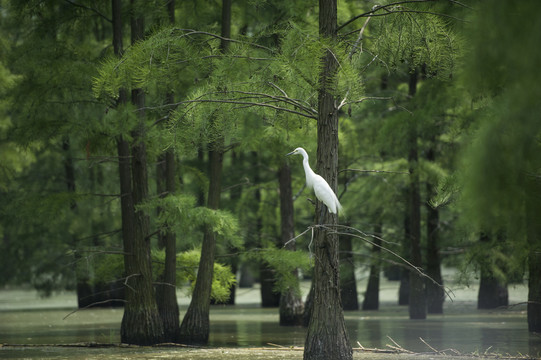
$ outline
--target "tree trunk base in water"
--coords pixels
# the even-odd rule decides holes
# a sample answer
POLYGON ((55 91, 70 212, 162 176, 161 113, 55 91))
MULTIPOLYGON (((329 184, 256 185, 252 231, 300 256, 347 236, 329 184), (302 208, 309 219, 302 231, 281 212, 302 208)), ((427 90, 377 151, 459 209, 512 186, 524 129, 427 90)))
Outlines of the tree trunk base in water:
POLYGON ((127 344, 139 345, 143 346, 154 345, 163 342, 163 329, 160 317, 157 310, 135 309, 128 309, 127 305, 122 319, 121 330, 121 342, 127 344))
POLYGON ((191 303, 183 319, 180 329, 179 342, 184 344, 197 345, 205 345, 208 343, 210 328, 209 315, 209 311, 201 311, 192 307, 191 303))
POLYGON ((301 298, 292 290, 286 290, 282 295, 280 299, 280 326, 298 326, 303 324, 304 305, 301 298))

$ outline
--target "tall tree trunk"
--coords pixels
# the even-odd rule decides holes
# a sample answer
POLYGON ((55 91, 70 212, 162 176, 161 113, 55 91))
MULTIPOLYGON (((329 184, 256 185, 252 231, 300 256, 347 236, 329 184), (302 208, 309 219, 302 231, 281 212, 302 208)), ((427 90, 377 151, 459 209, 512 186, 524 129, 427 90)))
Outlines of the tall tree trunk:
MULTIPOLYGON (((409 131, 409 148, 408 161, 410 169, 409 199, 410 213, 410 230, 411 262, 414 267, 422 268, 421 237, 420 196, 418 157, 417 132, 416 120, 412 117, 410 120, 409 131)), ((410 271, 410 281, 409 311, 410 319, 426 319, 426 299, 425 280, 418 275, 415 271, 410 271)), ((410 74, 409 89, 409 95, 414 96, 416 92, 418 72, 415 71, 410 74)))
MULTIPOLYGON (((478 296, 478 309, 493 309, 502 306, 508 306, 508 291, 506 283, 495 277, 493 270, 493 267, 498 265, 493 259, 482 257, 480 260, 480 282, 478 296)), ((486 247, 492 246, 490 237, 486 233, 482 233, 479 240, 486 247)))
MULTIPOLYGON (((410 208, 409 204, 411 200, 409 196, 409 189, 405 191, 406 202, 406 206, 404 220, 404 233, 403 246, 402 253, 405 258, 409 257, 411 252, 411 240, 410 242, 411 234, 410 230, 411 226, 411 219, 410 208)), ((410 271, 405 267, 399 267, 400 275, 400 282, 398 298, 398 304, 404 306, 409 305, 410 297, 410 271)))
MULTIPOLYGON (((160 247, 165 249, 165 261, 164 272, 161 276, 161 284, 156 285, 156 298, 158 309, 164 330, 164 342, 174 342, 178 341, 179 331, 179 311, 176 293, 176 235, 168 226, 164 231, 160 231, 158 235, 160 247)), ((158 194, 165 196, 173 195, 175 191, 175 183, 176 167, 174 150, 171 148, 164 153, 160 155, 158 161, 157 176, 158 194)), ((175 4, 174 0, 166 0, 169 20, 170 24, 174 26, 175 20, 175 4)), ((174 95, 170 93, 166 95, 166 102, 170 104, 174 102, 174 95)))
MULTIPOLYGON (((280 191, 281 238, 282 244, 287 250, 292 251, 296 250, 295 242, 289 241, 295 237, 293 201, 293 195, 291 185, 291 169, 285 162, 281 167, 278 174, 280 191)), ((279 311, 280 319, 280 325, 302 325, 302 318, 304 307, 300 293, 300 289, 298 281, 295 285, 282 290, 280 300, 280 307, 279 311)), ((298 278, 298 272, 296 268, 293 274, 296 280, 298 278)))
MULTIPOLYGON (((141 210, 136 210, 136 206, 143 203, 148 198, 148 183, 146 153, 146 149, 144 141, 144 110, 138 110, 139 124, 132 134, 134 141, 131 147, 131 179, 133 186, 132 190, 133 232, 132 237, 125 239, 124 248, 125 254, 124 259, 127 279, 126 304, 121 325, 121 342, 126 343, 144 345, 149 345, 161 342, 163 337, 163 328, 155 300, 155 296, 153 287, 150 255, 149 224, 148 216, 141 210)), ((142 38, 143 34, 143 22, 141 18, 133 16, 131 21, 132 43, 142 38)), ((140 89, 132 89, 132 103, 139 109, 144 108, 144 92, 140 89)), ((132 0, 132 9, 134 4, 132 0)))
MULTIPOLYGON (((180 327, 180 341, 189 344, 204 344, 208 343, 210 328, 209 314, 210 308, 210 303, 216 247, 216 234, 209 225, 205 226, 199 266, 193 294, 188 308, 180 327)), ((223 162, 224 140, 220 135, 218 139, 209 144, 209 189, 207 203, 207 207, 211 209, 218 209, 220 203, 222 172, 223 162)), ((230 38, 230 32, 231 0, 223 0, 222 7, 222 38, 230 38)), ((221 45, 222 52, 226 50, 228 45, 227 41, 222 40, 221 45)))
POLYGON ((343 310, 358 310, 359 308, 357 288, 357 284, 355 274, 355 270, 354 259, 352 253, 353 250, 352 245, 352 237, 345 237, 340 240, 339 246, 340 252, 339 251, 340 267, 340 287, 343 310))
MULTIPOLYGON (((338 237, 333 231, 322 228, 316 228, 314 235, 314 254, 315 258, 313 304, 313 309, 307 331, 304 352, 304 360, 327 359, 339 360, 346 359, 352 359, 352 350, 345 325, 340 295, 340 280, 338 252, 339 248, 338 237)), ((317 167, 320 175, 328 182, 332 189, 337 190, 338 144, 338 114, 333 93, 336 81, 335 77, 338 65, 336 59, 329 49, 321 60, 321 69, 318 94, 318 115, 317 132, 318 136, 317 167)), ((337 5, 336 0, 319 0, 319 33, 321 38, 336 39, 337 19, 337 5)), ((316 224, 325 224, 331 227, 337 224, 338 218, 336 214, 331 214, 321 202, 317 202, 316 209, 316 224)))
MULTIPOLYGON (((205 226, 200 261, 195 286, 189 306, 180 327, 180 342, 190 344, 205 344, 208 342, 210 327, 209 317, 210 303, 216 246, 216 235, 210 226, 205 226)), ((211 209, 218 209, 220 200, 223 157, 223 143, 211 144, 212 148, 209 152, 209 180, 210 178, 207 206, 211 209)))
POLYGON ((526 220, 528 248, 528 272, 529 276, 528 285, 528 297, 527 314, 528 328, 530 332, 534 332, 541 333, 541 223, 539 220, 539 214, 541 214, 541 186, 538 179, 528 173, 526 197, 526 220))
MULTIPOLYGON (((267 263, 265 261, 261 261, 259 265, 259 275, 261 299, 261 306, 266 308, 279 307, 280 297, 280 292, 276 291, 276 279, 274 269, 267 263)), ((263 240, 261 236, 263 225, 261 216, 257 210, 256 212, 255 230, 258 246, 262 247, 267 246, 261 241, 263 240)), ((258 187, 255 191, 255 204, 261 204, 261 192, 258 187)), ((254 183, 256 184, 260 183, 259 171, 257 167, 254 173, 254 183)), ((258 164, 258 156, 257 152, 252 152, 253 161, 252 164, 258 164)))
MULTIPOLYGON (((439 249, 439 209, 431 207, 428 201, 426 205, 427 215, 426 227, 427 233, 427 275, 440 285, 435 284, 431 281, 426 282, 427 310, 428 313, 439 314, 443 313, 443 306, 445 295, 443 288, 443 280, 441 272, 441 263, 439 249)), ((435 194, 434 186, 429 179, 426 185, 428 197, 430 200, 435 194)), ((428 161, 435 162, 435 151, 431 148, 427 153, 426 157, 428 161)))
POLYGON ((362 310, 378 310, 379 306, 379 290, 381 266, 380 256, 381 252, 381 246, 382 242, 381 238, 382 234, 382 226, 381 222, 378 222, 375 227, 374 231, 376 236, 373 240, 374 244, 372 247, 371 255, 372 257, 368 281, 364 300, 362 306, 362 310))

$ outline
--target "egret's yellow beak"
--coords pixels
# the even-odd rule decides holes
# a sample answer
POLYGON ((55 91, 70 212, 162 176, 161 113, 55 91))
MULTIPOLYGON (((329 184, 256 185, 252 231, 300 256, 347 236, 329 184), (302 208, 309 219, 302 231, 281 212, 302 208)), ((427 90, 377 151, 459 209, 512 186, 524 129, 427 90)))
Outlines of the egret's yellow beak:
POLYGON ((289 156, 294 154, 297 152, 293 151, 289 153, 284 156, 289 156))

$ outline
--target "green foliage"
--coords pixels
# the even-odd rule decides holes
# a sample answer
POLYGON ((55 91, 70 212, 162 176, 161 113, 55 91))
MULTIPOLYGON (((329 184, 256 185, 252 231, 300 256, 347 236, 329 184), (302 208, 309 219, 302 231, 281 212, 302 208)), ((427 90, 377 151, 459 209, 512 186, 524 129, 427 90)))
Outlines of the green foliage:
MULTIPOLYGON (((102 254, 97 261, 94 276, 89 279, 90 283, 108 283, 117 281, 123 278, 124 268, 123 259, 122 255, 114 254, 102 254)), ((200 256, 200 249, 194 249, 183 252, 177 254, 177 269, 176 278, 178 287, 184 286, 187 282, 190 284, 189 293, 193 291, 195 284, 200 256)), ((211 294, 212 299, 218 301, 225 301, 229 295, 230 290, 236 281, 236 276, 232 272, 229 266, 215 262, 214 267, 214 273, 211 294)), ((159 274, 163 274, 165 259, 165 251, 152 250, 152 256, 154 281, 158 281, 159 274)), ((85 266, 83 261, 80 266, 85 266)))
POLYGON ((473 37, 467 69, 463 80, 478 100, 475 104, 483 107, 475 113, 477 120, 472 127, 473 136, 464 154, 461 173, 464 188, 462 204, 468 216, 478 228, 507 227, 513 233, 520 230, 524 216, 524 200, 531 195, 533 189, 529 188, 529 180, 539 176, 541 165, 540 149, 541 123, 538 118, 541 111, 539 100, 541 75, 537 69, 541 58, 541 52, 534 44, 541 39, 541 21, 532 13, 539 5, 534 1, 523 1, 518 7, 508 2, 497 7, 483 6, 479 11, 484 15, 476 17, 471 30, 473 37), (501 29, 501 23, 508 23, 506 29, 501 29))
POLYGON ((376 22, 376 26, 372 28, 373 33, 371 33, 373 51, 387 67, 393 69, 404 66, 410 71, 421 66, 425 66, 428 75, 445 79, 450 77, 456 66, 456 56, 458 48, 458 41, 441 17, 428 14, 415 14, 415 11, 428 11, 432 9, 421 6, 409 12, 398 6, 389 10, 397 13, 381 17, 376 22))
POLYGON ((215 210, 204 207, 195 207, 196 201, 194 195, 184 194, 175 194, 164 197, 156 198, 139 207, 149 212, 157 208, 162 209, 156 218, 156 222, 159 227, 168 228, 177 233, 184 234, 196 231, 200 229, 205 225, 210 227, 224 244, 230 244, 235 247, 242 247, 242 240, 239 236, 239 227, 237 218, 227 210, 215 210))
POLYGON ((258 251, 250 252, 249 257, 254 260, 259 262, 263 261, 269 265, 274 272, 274 276, 276 280, 275 287, 275 292, 281 292, 287 289, 292 289, 300 295, 300 291, 297 270, 301 270, 308 273, 313 265, 307 253, 300 251, 291 251, 284 248, 279 248, 269 247, 258 251))

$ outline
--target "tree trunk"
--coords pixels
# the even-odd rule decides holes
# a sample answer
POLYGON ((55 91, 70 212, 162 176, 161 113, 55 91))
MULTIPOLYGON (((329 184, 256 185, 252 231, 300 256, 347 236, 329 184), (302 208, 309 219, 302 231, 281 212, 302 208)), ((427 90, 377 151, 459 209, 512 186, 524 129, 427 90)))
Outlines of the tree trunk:
MULTIPOLYGON (((315 263, 314 276, 313 307, 307 331, 304 352, 304 360, 327 359, 339 360, 346 359, 352 359, 352 350, 345 325, 340 295, 340 280, 338 252, 339 248, 338 237, 333 231, 319 227, 314 230, 314 253, 315 263)), ((318 101, 318 115, 317 132, 318 136, 317 167, 319 174, 328 182, 332 189, 337 190, 338 144, 338 116, 333 93, 336 81, 335 77, 338 65, 333 53, 329 49, 321 60, 321 70, 319 82, 318 101)), ((320 37, 328 39, 335 39, 337 26, 337 5, 336 0, 319 0, 319 31, 320 37)), ((336 214, 331 214, 326 207, 318 201, 316 207, 316 224, 324 224, 331 227, 337 224, 338 218, 336 214)))
MULTIPOLYGON (((400 282, 398 298, 398 304, 402 306, 409 305, 410 295, 410 271, 404 266, 399 268, 400 274, 400 282)), ((410 230, 411 226, 410 205, 409 207, 410 199, 408 195, 408 191, 405 192, 406 201, 406 205, 404 221, 404 239, 402 253, 405 258, 409 257, 411 250, 411 240, 410 242, 411 234, 410 230)))
POLYGON ((280 303, 280 293, 275 290, 276 281, 274 271, 266 262, 262 261, 260 264, 260 275, 261 307, 268 308, 279 307, 280 303))
POLYGON ((351 237, 345 237, 340 240, 340 283, 341 295, 343 310, 358 310, 359 308, 356 278, 355 275, 355 267, 352 252, 352 241, 351 237))
MULTIPOLYGON (((125 343, 143 345, 150 345, 162 342, 163 336, 163 328, 156 304, 153 285, 150 254, 149 223, 148 215, 141 210, 136 209, 137 205, 144 203, 148 196, 148 182, 146 154, 144 120, 144 94, 141 89, 132 89, 132 102, 138 110, 139 123, 136 129, 132 131, 133 143, 131 147, 131 170, 134 231, 133 238, 126 238, 124 259, 127 279, 126 304, 121 325, 121 341, 125 343)), ((143 19, 133 15, 131 23, 132 43, 142 39, 144 30, 143 19)), ((132 0, 132 9, 134 5, 134 0, 132 0)))
POLYGON ((529 177, 527 181, 526 202, 526 220, 528 248, 528 271, 529 275, 528 286, 528 297, 527 314, 528 328, 530 332, 541 333, 541 224, 539 220, 539 214, 541 214, 541 187, 539 183, 539 179, 529 175, 525 175, 529 177))
MULTIPOLYGON (((478 309, 493 309, 502 306, 508 306, 508 293, 507 284, 495 277, 492 267, 499 265, 494 263, 493 259, 482 257, 480 260, 480 282, 478 296, 478 309)), ((480 237, 480 241, 486 247, 492 246, 490 237, 484 233, 480 237)))
MULTIPOLYGON (((290 251, 296 251, 295 241, 289 241, 294 238, 295 234, 294 221, 293 196, 291 185, 291 171, 290 166, 284 163, 279 170, 280 204, 281 226, 281 238, 283 246, 290 251)), ((295 285, 282 290, 280 300, 280 307, 279 311, 280 319, 279 323, 283 326, 293 325, 302 325, 302 318, 304 307, 300 293, 300 289, 298 281, 295 285)), ((298 279, 298 271, 294 269, 294 278, 298 279)))
POLYGON ((364 300, 362 306, 362 310, 378 310, 379 306, 379 291, 380 275, 381 269, 380 262, 381 246, 382 242, 381 238, 382 230, 382 225, 380 221, 376 226, 375 230, 376 238, 373 239, 374 244, 372 248, 372 256, 369 276, 364 300))
MULTIPOLYGON (((261 299, 261 306, 266 308, 279 307, 280 293, 275 290, 276 282, 274 271, 269 264, 262 260, 259 264, 259 276, 261 299)), ((263 225, 262 219, 257 208, 254 211, 256 215, 255 226, 255 232, 258 246, 262 248, 268 245, 264 244, 261 236, 263 225)), ((255 203, 257 207, 261 202, 261 192, 258 187, 255 191, 255 203)), ((259 168, 257 165, 254 173, 254 184, 260 184, 259 168)), ((259 164, 258 163, 258 156, 257 152, 252 152, 251 155, 253 157, 252 164, 259 164)))
MULTIPOLYGON (((210 302, 216 246, 216 235, 210 226, 206 226, 204 232, 200 261, 194 290, 191 301, 182 322, 180 329, 180 342, 190 344, 206 344, 208 340, 210 328, 209 318, 210 302)), ((218 143, 211 144, 211 149, 209 152, 209 191, 207 203, 208 208, 213 209, 218 209, 220 200, 223 157, 223 139, 220 139, 218 143)))
MULTIPOLYGON (((426 282, 427 313, 439 314, 443 313, 443 306, 445 295, 443 288, 443 281, 441 271, 441 263, 439 251, 439 210, 434 208, 427 202, 426 208, 427 210, 427 220, 426 224, 427 234, 427 275, 440 285, 435 284, 431 281, 426 282)), ((430 200, 435 194, 434 186, 429 179, 426 185, 428 197, 430 200)), ((426 157, 428 161, 435 161, 434 149, 430 149, 427 153, 426 157)))
MULTIPOLYGON (((162 284, 156 284, 156 298, 158 309, 162 322, 164 330, 164 342, 174 342, 178 341, 179 331, 179 311, 176 293, 176 235, 167 227, 164 231, 160 231, 158 235, 159 239, 159 246, 165 249, 165 261, 164 272, 161 277, 162 284)), ((173 149, 168 149, 166 152, 160 155, 158 161, 157 175, 158 195, 168 196, 174 194, 175 190, 175 178, 176 172, 175 155, 173 149)), ((175 20, 174 10, 175 12, 174 0, 166 0, 170 24, 174 26, 175 20)), ((174 95, 170 93, 166 95, 166 102, 170 104, 174 102, 174 95)))
MULTIPOLYGON (((160 283, 156 285, 156 298, 158 309, 164 329, 164 342, 174 342, 178 341, 179 326, 179 312, 176 294, 176 236, 168 227, 164 230, 161 230, 158 235, 159 241, 159 247, 165 250, 165 257, 164 272, 159 276, 160 283)), ((158 162, 157 177, 158 193, 167 196, 175 192, 175 156, 173 150, 167 150, 166 153, 161 155, 158 162)))
MULTIPOLYGON (((216 235, 209 226, 205 226, 200 261, 194 290, 191 301, 180 327, 180 341, 189 344, 207 344, 210 330, 209 312, 216 247, 216 235)), ((207 204, 208 208, 213 209, 218 209, 220 201, 223 161, 224 139, 220 137, 210 144, 209 157, 209 190, 207 204)), ((226 38, 230 37, 231 0, 223 0, 222 13, 222 36, 226 38)), ((222 51, 226 50, 228 42, 222 40, 221 45, 222 51)))
MULTIPOLYGON (((417 131, 416 120, 411 117, 409 128, 409 148, 408 161, 410 169, 409 199, 410 213, 410 238, 411 262, 414 267, 422 268, 421 237, 420 196, 419 181, 417 131)), ((420 277, 418 273, 412 270, 410 273, 409 285, 410 283, 409 304, 409 311, 410 319, 426 319, 426 300, 425 279, 420 277)), ((414 96, 416 92, 417 80, 417 71, 410 73, 409 92, 409 96, 414 96)))

